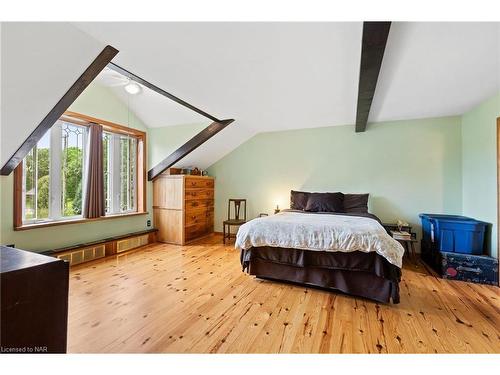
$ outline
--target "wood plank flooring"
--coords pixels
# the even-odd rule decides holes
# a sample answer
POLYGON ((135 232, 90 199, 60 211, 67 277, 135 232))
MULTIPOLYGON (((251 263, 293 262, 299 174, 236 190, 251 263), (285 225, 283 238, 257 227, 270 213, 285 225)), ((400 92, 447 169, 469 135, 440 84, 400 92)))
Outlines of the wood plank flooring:
POLYGON ((406 264, 401 285, 401 304, 386 305, 327 291, 288 284, 259 280, 242 272, 238 253, 232 245, 222 246, 221 236, 213 235, 188 246, 179 246, 156 243, 132 252, 72 268, 70 278, 68 351, 75 353, 127 352, 194 353, 500 353, 500 288, 440 279, 429 274, 421 264, 406 264))

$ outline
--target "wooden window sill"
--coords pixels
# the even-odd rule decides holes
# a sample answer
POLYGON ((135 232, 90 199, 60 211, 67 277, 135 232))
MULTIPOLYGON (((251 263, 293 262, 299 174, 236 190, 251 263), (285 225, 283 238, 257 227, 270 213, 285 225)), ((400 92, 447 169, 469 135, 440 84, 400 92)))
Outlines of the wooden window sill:
POLYGON ((134 212, 132 213, 118 214, 89 219, 82 218, 69 220, 65 220, 49 222, 44 222, 29 224, 21 225, 23 226, 14 227, 14 231, 20 231, 25 230, 42 228, 56 226, 72 224, 79 224, 84 223, 104 220, 124 218, 143 215, 147 215, 149 212, 134 212))

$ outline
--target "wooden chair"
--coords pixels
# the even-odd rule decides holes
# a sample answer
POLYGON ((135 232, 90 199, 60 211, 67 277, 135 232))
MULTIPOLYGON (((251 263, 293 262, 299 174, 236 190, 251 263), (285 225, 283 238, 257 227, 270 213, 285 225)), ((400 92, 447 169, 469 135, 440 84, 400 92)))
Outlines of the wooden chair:
POLYGON ((230 240, 231 238, 235 238, 236 235, 232 236, 231 233, 231 226, 240 226, 245 223, 247 218, 246 211, 247 208, 246 199, 228 199, 228 219, 223 221, 223 243, 225 244, 226 239, 230 240), (233 202, 234 209, 233 211, 234 215, 232 218, 231 213, 231 205, 233 202), (240 217, 241 211, 241 206, 243 203, 243 218, 240 217), (226 225, 228 229, 226 233, 226 231, 226 225))

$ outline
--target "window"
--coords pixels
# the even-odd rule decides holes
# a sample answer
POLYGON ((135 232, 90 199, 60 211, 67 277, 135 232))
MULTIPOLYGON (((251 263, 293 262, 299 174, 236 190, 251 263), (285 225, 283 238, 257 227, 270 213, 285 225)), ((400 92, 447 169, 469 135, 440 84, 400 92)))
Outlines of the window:
POLYGON ((126 135, 110 132, 104 132, 103 135, 103 156, 105 203, 105 212, 111 214, 123 213, 136 211, 137 201, 137 151, 138 143, 136 138, 126 135))
POLYGON ((82 189, 84 172, 85 143, 87 132, 86 127, 77 125, 62 121, 58 121, 44 136, 23 160, 22 195, 22 223, 35 223, 41 221, 49 221, 60 220, 64 218, 77 218, 82 216, 82 189))
POLYGON ((83 217, 84 204, 86 191, 86 181, 88 177, 87 156, 92 152, 88 140, 90 123, 100 124, 103 130, 102 134, 103 162, 102 175, 104 179, 104 198, 105 216, 112 217, 126 214, 145 213, 145 166, 144 161, 145 133, 108 122, 69 112, 58 121, 52 127, 22 161, 15 171, 15 228, 21 228, 68 221, 91 220, 83 217))

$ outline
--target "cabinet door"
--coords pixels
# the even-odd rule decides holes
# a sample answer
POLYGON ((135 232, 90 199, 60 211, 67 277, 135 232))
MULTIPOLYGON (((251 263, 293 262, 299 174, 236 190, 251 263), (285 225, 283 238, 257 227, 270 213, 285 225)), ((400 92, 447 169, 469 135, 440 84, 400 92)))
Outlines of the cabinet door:
POLYGON ((153 192, 153 206, 156 207, 171 209, 183 209, 184 192, 183 189, 183 178, 163 178, 161 177, 154 181, 153 192))
POLYGON ((154 208, 154 219, 155 225, 158 229, 157 238, 159 242, 162 242, 178 244, 183 244, 184 240, 183 235, 184 235, 183 224, 183 211, 177 210, 173 210, 158 208, 154 208))

